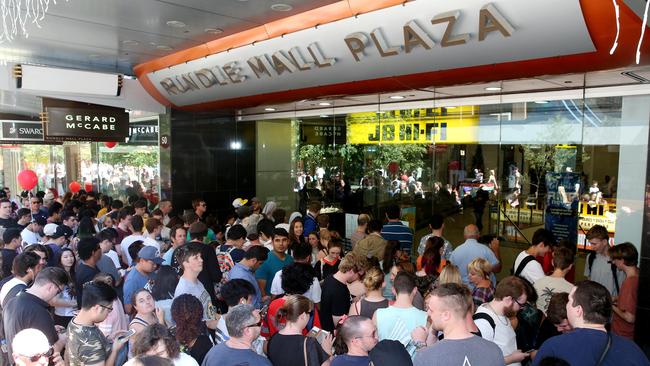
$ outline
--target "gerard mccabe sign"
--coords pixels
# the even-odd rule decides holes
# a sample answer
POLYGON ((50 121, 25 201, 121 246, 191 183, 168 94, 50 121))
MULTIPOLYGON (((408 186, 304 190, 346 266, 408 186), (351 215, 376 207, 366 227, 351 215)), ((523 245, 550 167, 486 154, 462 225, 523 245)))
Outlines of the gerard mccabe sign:
POLYGON ((48 121, 44 123, 45 129, 45 140, 64 141, 124 141, 129 135, 129 115, 123 109, 107 107, 91 108, 46 107, 48 121))
POLYGON ((148 73, 147 77, 162 95, 174 105, 183 106, 241 97, 342 83, 461 68, 590 52, 596 51, 584 20, 579 0, 462 0, 448 1, 414 0, 395 6, 284 35, 175 65, 148 73))

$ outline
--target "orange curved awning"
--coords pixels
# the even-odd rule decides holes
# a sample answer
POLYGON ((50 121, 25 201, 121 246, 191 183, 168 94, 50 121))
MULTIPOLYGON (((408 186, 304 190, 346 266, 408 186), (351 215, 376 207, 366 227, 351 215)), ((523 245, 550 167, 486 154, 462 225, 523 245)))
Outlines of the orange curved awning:
MULTIPOLYGON (((397 91, 435 86, 446 86, 458 84, 504 80, 554 74, 561 74, 610 69, 633 65, 640 33, 642 20, 624 4, 620 3, 620 23, 621 29, 618 48, 614 55, 609 54, 616 32, 616 16, 610 0, 580 0, 580 6, 590 36, 596 51, 584 53, 491 64, 362 80, 350 81, 256 94, 181 106, 174 105, 155 87, 149 78, 149 73, 217 53, 252 44, 258 41, 272 39, 313 27, 352 17, 360 13, 366 13, 401 4, 404 1, 386 0, 345 0, 273 22, 135 66, 135 72, 144 88, 161 103, 176 108, 193 111, 249 107, 262 104, 279 103, 315 98, 325 95, 343 94, 347 95, 397 91)), ((650 62, 650 32, 646 32, 641 51, 643 64, 650 62)), ((553 27, 551 19, 548 26, 553 27)))

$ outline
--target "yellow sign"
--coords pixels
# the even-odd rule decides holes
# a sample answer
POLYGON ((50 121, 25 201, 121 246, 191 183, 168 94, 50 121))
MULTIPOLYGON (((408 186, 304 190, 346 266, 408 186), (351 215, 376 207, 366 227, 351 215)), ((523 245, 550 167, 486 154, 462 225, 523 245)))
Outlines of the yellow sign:
POLYGON ((440 108, 392 111, 380 113, 369 112, 349 114, 346 118, 348 144, 399 144, 454 143, 478 143, 479 111, 479 106, 463 106, 454 108, 440 108))

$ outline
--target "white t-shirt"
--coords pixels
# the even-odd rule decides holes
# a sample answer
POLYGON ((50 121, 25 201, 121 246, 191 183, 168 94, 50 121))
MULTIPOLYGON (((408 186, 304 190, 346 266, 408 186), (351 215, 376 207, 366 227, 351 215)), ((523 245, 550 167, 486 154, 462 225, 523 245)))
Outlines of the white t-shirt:
POLYGON ((145 237, 141 235, 132 234, 124 238, 121 243, 121 247, 123 258, 125 258, 128 263, 127 263, 130 267, 132 264, 132 259, 128 252, 128 249, 131 244, 136 241, 140 240, 144 241, 145 237))
POLYGON ((27 286, 27 284, 23 281, 15 277, 10 280, 4 284, 0 290, 0 304, 4 303, 4 301, 10 290, 14 288, 17 285, 22 285, 20 284, 27 286))
POLYGON ((25 247, 29 245, 35 244, 39 243, 42 239, 41 236, 31 231, 27 228, 26 228, 21 231, 22 245, 25 247))
POLYGON ((151 237, 146 237, 143 242, 144 245, 147 246, 152 246, 156 248, 158 252, 158 255, 160 255, 160 243, 154 239, 150 238, 151 237))
MULTIPOLYGON (((312 302, 316 303, 320 303, 321 299, 321 288, 318 279, 314 276, 313 282, 308 291, 303 294, 305 297, 309 298, 312 302)), ((284 294, 281 284, 281 280, 282 270, 280 270, 275 273, 271 286, 271 295, 280 295, 284 294)))
POLYGON ((538 297, 536 304, 538 309, 542 310, 546 315, 551 296, 556 293, 560 293, 565 292, 569 294, 574 285, 567 281, 563 278, 557 277, 545 276, 534 283, 533 285, 537 293, 538 297))
MULTIPOLYGON (((544 277, 545 274, 541 265, 537 260, 532 260, 525 266, 519 275, 520 276, 528 280, 531 284, 544 277)), ((514 264, 514 270, 516 271, 519 265, 525 257, 531 256, 526 251, 522 251, 517 257, 514 264)))
MULTIPOLYGON (((488 322, 488 320, 480 319, 475 320, 475 324, 480 331, 482 338, 495 343, 501 350, 504 356, 508 356, 517 350, 516 335, 514 330, 508 318, 504 316, 499 316, 486 305, 488 304, 483 304, 476 309, 476 313, 486 313, 494 320, 495 326, 494 330, 488 322)), ((509 364, 509 365, 520 366, 519 362, 509 364)))

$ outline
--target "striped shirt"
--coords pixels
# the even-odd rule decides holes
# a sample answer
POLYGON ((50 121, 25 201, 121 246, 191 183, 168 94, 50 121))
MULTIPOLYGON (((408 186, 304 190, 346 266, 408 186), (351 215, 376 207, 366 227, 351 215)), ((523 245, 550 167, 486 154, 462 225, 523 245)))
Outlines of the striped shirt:
POLYGON ((405 226, 402 222, 397 221, 393 222, 389 222, 384 225, 380 235, 386 240, 396 240, 400 242, 400 246, 401 250, 406 251, 410 256, 413 239, 413 231, 407 226, 405 226))

